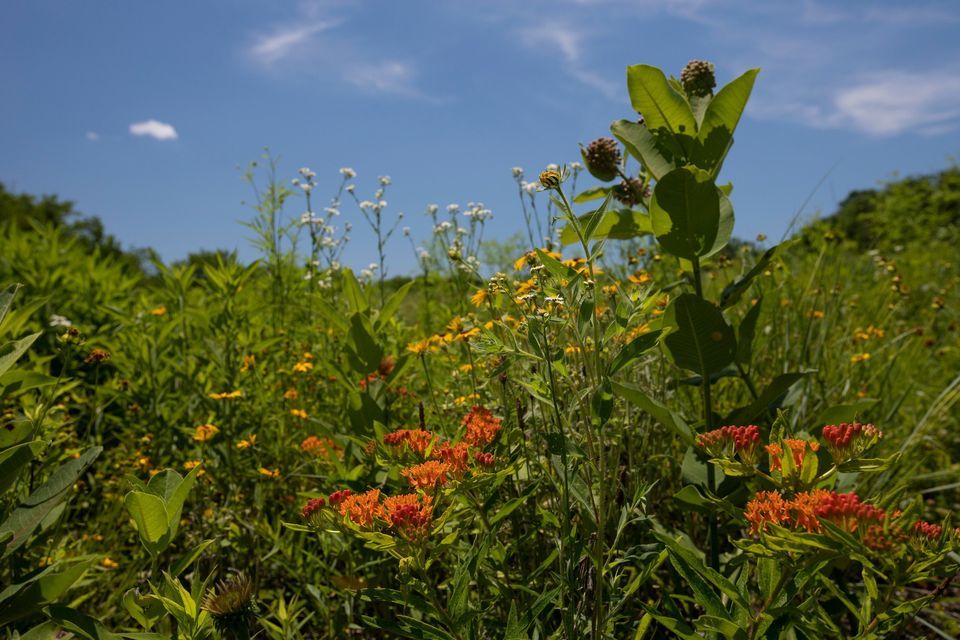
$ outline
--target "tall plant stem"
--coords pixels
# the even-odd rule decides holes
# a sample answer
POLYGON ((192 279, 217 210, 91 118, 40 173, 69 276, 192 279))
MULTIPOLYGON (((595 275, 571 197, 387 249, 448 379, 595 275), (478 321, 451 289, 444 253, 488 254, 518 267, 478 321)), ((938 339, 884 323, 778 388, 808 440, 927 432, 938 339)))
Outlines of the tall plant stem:
MULTIPOLYGON (((712 411, 711 382, 708 372, 703 371, 701 384, 703 405, 704 431, 710 431, 712 427, 712 411)), ((713 515, 709 519, 710 566, 716 571, 719 567, 719 537, 717 516, 713 515)), ((695 293, 702 300, 706 300, 703 293, 701 267, 699 257, 693 257, 692 266, 694 281, 695 293)), ((707 478, 708 488, 712 495, 716 490, 715 467, 708 462, 707 467, 707 478)))

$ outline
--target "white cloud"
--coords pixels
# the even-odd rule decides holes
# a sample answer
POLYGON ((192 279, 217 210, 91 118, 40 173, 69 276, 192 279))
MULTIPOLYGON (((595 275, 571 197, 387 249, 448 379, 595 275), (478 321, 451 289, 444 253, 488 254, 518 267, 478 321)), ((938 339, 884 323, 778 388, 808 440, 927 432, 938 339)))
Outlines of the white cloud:
POLYGON ((98 133, 93 131, 88 131, 85 135, 86 139, 93 142, 99 141, 100 137, 98 133))
POLYGON ((154 138, 158 140, 173 140, 178 138, 178 133, 172 125, 153 119, 134 123, 129 126, 130 133, 135 136, 146 136, 154 138))
POLYGON ((833 113, 828 116, 828 123, 837 126, 849 126, 872 135, 893 135, 907 131, 940 132, 954 128, 960 123, 960 74, 946 70, 939 72, 914 73, 903 71, 890 71, 880 74, 874 74, 836 92, 833 98, 833 113))
POLYGON ((268 66, 287 58, 308 44, 314 35, 337 25, 333 21, 316 21, 309 24, 290 27, 278 27, 272 34, 259 36, 248 51, 249 55, 258 62, 268 66))

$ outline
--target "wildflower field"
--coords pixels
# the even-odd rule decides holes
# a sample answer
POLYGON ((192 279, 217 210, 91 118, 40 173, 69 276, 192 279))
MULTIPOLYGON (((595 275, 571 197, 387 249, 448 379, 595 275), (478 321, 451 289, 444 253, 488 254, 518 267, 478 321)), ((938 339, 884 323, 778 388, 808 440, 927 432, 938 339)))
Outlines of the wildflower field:
POLYGON ((835 215, 804 225, 782 241, 736 239, 736 190, 721 171, 759 71, 717 85, 712 64, 694 60, 676 78, 646 64, 628 67, 622 114, 605 138, 583 143, 579 159, 528 173, 513 168, 524 235, 518 247, 486 242, 484 205, 429 207, 434 234, 417 240, 386 207, 387 177, 290 172, 268 155, 245 174, 255 199, 248 226, 263 257, 249 265, 217 252, 172 265, 122 251, 95 225, 72 219, 61 202, 0 192, 0 632, 5 638, 170 639, 424 638, 429 640, 712 638, 952 638, 960 635, 960 531, 959 342, 960 169, 904 180, 848 197, 835 215), (371 229, 370 267, 355 272, 341 263, 353 224, 371 229), (415 251, 419 273, 389 277, 388 245, 415 251))

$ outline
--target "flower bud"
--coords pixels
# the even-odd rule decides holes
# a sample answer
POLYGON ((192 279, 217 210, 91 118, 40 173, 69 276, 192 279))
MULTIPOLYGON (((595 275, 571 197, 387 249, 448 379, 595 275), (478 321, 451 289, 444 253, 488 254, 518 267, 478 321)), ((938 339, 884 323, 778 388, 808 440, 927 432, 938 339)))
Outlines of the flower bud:
POLYGON ((690 60, 681 72, 680 81, 687 95, 693 97, 702 97, 712 94, 713 87, 716 87, 715 70, 715 65, 707 61, 697 60, 690 60))
POLYGON ((542 185, 545 189, 559 189, 561 181, 561 176, 559 172, 555 170, 547 170, 540 173, 539 180, 542 185))
POLYGON ((605 137, 594 140, 581 152, 588 171, 597 179, 608 182, 613 180, 618 176, 621 159, 621 154, 618 144, 614 139, 605 137))

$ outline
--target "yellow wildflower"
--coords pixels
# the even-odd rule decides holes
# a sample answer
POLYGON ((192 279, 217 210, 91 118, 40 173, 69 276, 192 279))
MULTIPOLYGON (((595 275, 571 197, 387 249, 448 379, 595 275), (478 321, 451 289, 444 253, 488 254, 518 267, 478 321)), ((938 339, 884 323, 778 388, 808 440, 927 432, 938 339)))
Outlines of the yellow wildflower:
POLYGON ((165 315, 168 312, 165 306, 161 305, 149 311, 150 314, 157 317, 165 315))
POLYGON ((210 440, 219 432, 219 428, 212 424, 204 424, 196 427, 193 439, 199 442, 206 442, 210 440))
POLYGON ((482 305, 486 302, 488 295, 487 289, 479 289, 471 296, 470 300, 473 305, 478 307, 482 305))
POLYGON ((280 477, 280 469, 275 469, 271 470, 271 469, 264 467, 259 468, 259 474, 268 478, 275 479, 280 477))
POLYGON ((243 396, 243 392, 240 390, 236 390, 228 392, 214 392, 207 395, 212 399, 217 400, 234 399, 239 398, 243 396))
POLYGON ((244 450, 253 447, 256 443, 257 438, 256 434, 251 434, 248 438, 242 439, 236 443, 236 449, 244 450))
POLYGON ((101 562, 101 565, 105 568, 109 570, 113 570, 119 568, 119 563, 118 563, 109 557, 104 557, 101 562))
POLYGON ((418 342, 415 342, 408 344, 407 349, 410 352, 418 355, 423 353, 427 351, 430 347, 430 340, 429 339, 425 340, 422 340, 418 342))
POLYGON ((240 370, 242 372, 246 372, 254 368, 256 360, 254 355, 245 355, 243 359, 243 363, 240 370))
POLYGON ((310 371, 314 368, 312 362, 302 361, 296 363, 293 367, 293 371, 299 373, 305 373, 310 371))
POLYGON ((297 418, 305 419, 309 416, 306 411, 301 409, 291 409, 290 412, 291 415, 297 418))
POLYGON ((296 400, 298 397, 298 392, 295 388, 291 388, 286 390, 283 395, 284 399, 289 400, 296 400))
POLYGON ((865 353, 855 354, 851 356, 850 361, 851 363, 856 364, 864 362, 870 359, 870 353, 864 352, 865 353))

